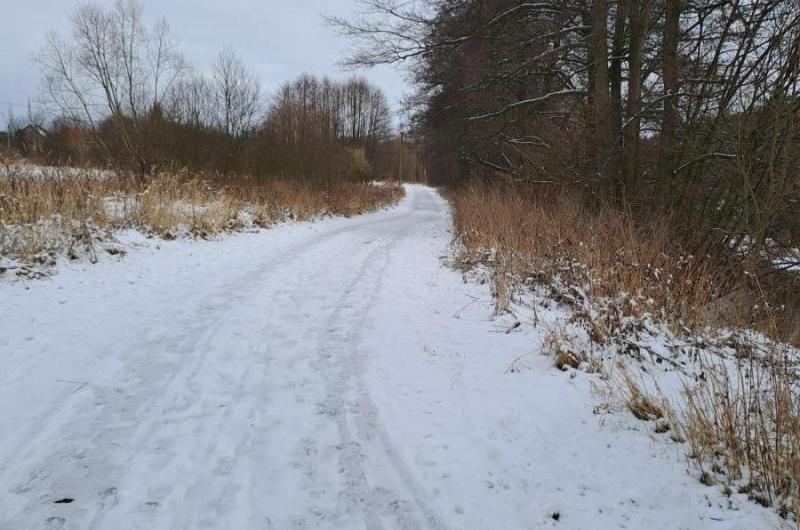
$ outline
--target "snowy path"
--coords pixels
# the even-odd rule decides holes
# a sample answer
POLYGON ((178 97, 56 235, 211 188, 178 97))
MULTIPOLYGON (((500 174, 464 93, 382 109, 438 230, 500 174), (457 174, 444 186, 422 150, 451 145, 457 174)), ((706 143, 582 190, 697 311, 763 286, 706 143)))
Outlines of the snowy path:
POLYGON ((430 188, 408 186, 408 197, 395 209, 356 218, 287 225, 212 242, 177 241, 133 251, 122 260, 72 269, 64 266, 52 280, 0 284, 0 529, 240 529, 341 528, 391 529, 668 528, 772 528, 776 519, 751 503, 727 499, 688 476, 679 456, 684 448, 650 436, 647 425, 619 415, 604 419, 593 414, 588 375, 569 380, 536 354, 522 373, 505 373, 513 359, 538 347, 535 329, 506 334, 492 317, 489 288, 463 282, 460 275, 439 263, 449 241, 449 218, 445 202, 430 188))

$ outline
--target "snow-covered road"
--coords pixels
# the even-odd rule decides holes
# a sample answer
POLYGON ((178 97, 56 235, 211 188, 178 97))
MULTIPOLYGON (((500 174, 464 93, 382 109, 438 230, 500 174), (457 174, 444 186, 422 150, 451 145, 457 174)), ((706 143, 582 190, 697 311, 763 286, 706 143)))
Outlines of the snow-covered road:
POLYGON ((540 332, 530 328, 507 334, 492 310, 489 287, 464 282, 460 274, 441 264, 450 239, 447 205, 431 188, 407 186, 407 198, 396 208, 356 218, 290 224, 210 242, 176 241, 136 249, 122 260, 107 260, 95 266, 63 266, 51 280, 0 283, 0 529, 281 529, 302 528, 433 529, 628 528, 636 529, 767 528, 776 523, 770 513, 735 497, 732 502, 688 476, 680 447, 651 434, 651 427, 622 415, 596 416, 587 374, 568 379, 537 354, 526 360, 529 370, 506 372, 515 357, 538 349, 540 332))

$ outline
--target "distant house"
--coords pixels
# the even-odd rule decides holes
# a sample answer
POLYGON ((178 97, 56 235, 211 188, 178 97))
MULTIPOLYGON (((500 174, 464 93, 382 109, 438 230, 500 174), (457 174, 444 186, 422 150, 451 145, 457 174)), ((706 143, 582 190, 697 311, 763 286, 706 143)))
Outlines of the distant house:
POLYGON ((21 150, 25 153, 36 153, 44 151, 44 143, 48 133, 43 127, 33 124, 31 124, 17 131, 17 137, 21 150))

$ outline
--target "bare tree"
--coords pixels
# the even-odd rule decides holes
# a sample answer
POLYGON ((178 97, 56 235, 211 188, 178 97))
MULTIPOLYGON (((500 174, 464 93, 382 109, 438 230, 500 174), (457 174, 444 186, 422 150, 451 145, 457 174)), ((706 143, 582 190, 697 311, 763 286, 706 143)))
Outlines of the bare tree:
POLYGON ((263 115, 263 95, 261 85, 254 73, 247 69, 231 48, 224 48, 219 54, 213 70, 213 79, 216 97, 219 101, 218 110, 220 114, 218 118, 218 123, 222 130, 232 136, 237 137, 242 135, 253 128, 263 115))
POLYGON ((184 69, 183 59, 175 48, 166 23, 159 20, 151 32, 143 25, 143 6, 139 0, 117 0, 113 8, 107 9, 97 4, 89 3, 79 5, 70 16, 71 31, 68 38, 55 32, 49 35, 42 50, 36 57, 42 69, 44 94, 57 113, 89 127, 105 150, 110 151, 98 134, 100 121, 110 118, 113 123, 125 150, 136 159, 140 141, 138 128, 145 114, 154 108, 162 97, 164 84, 169 85, 184 69))
POLYGON ((269 109, 264 129, 270 136, 280 152, 275 158, 275 163, 280 164, 284 171, 309 175, 321 170, 323 175, 338 172, 344 177, 352 179, 354 172, 363 176, 370 170, 374 178, 388 165, 380 148, 390 139, 390 114, 385 96, 382 91, 362 78, 353 78, 343 81, 335 81, 306 74, 280 88, 269 109), (368 168, 361 164, 365 160, 369 164, 368 168))
POLYGON ((674 152, 676 145, 680 120, 678 107, 679 103, 680 64, 679 57, 681 0, 665 0, 662 59, 663 63, 663 90, 664 94, 659 163, 660 171, 659 180, 661 193, 667 196, 671 195, 671 183, 675 166, 674 152))
POLYGON ((614 136, 607 134, 611 124, 611 118, 608 51, 607 43, 608 13, 608 0, 592 0, 590 11, 590 27, 591 39, 589 64, 591 76, 589 84, 592 100, 592 119, 590 131, 594 137, 594 144, 597 148, 593 155, 596 161, 595 168, 602 178, 607 177, 609 152, 609 138, 614 136))
POLYGON ((174 83, 190 70, 188 65, 182 55, 178 50, 175 42, 171 35, 169 23, 162 18, 155 23, 151 37, 148 43, 147 58, 152 76, 152 100, 154 104, 160 104, 164 95, 168 93, 174 83))
POLYGON ((177 123, 196 128, 216 126, 220 112, 217 106, 217 100, 213 83, 208 77, 196 72, 180 76, 166 87, 164 93, 164 106, 167 117, 177 123))
POLYGON ((641 128, 641 98, 643 82, 643 53, 645 40, 648 34, 651 20, 652 0, 643 0, 638 2, 633 2, 629 5, 628 14, 629 39, 628 64, 629 73, 628 80, 627 117, 623 127, 625 141, 624 160, 625 183, 623 187, 629 196, 636 193, 639 175, 641 128))

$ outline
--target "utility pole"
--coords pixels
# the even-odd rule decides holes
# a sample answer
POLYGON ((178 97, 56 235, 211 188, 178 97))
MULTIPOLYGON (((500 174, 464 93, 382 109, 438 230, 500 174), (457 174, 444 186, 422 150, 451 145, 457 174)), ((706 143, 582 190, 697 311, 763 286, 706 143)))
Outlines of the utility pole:
POLYGON ((398 180, 402 185, 403 175, 403 159, 404 137, 404 132, 401 128, 400 135, 400 150, 399 171, 398 180))
POLYGON ((412 152, 413 174, 413 179, 415 183, 419 183, 418 171, 419 165, 417 157, 417 138, 415 137, 412 143, 412 152))
POLYGON ((7 149, 10 154, 11 148, 12 140, 11 138, 14 125, 14 118, 12 106, 10 102, 8 106, 7 123, 7 130, 6 134, 7 144, 7 149))

